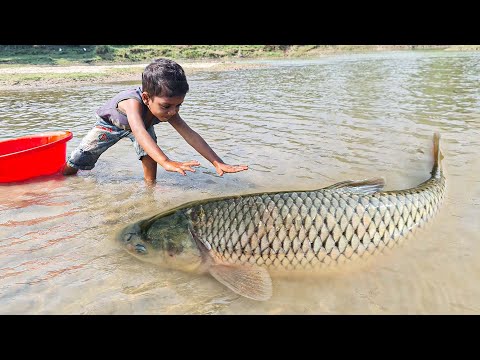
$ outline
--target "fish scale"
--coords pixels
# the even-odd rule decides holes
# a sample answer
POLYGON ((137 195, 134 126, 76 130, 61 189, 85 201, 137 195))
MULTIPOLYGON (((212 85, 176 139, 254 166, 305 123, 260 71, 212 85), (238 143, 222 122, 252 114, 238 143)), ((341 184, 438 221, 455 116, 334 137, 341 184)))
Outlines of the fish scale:
POLYGON ((249 263, 264 266, 268 268, 292 270, 321 267, 353 259, 355 254, 360 257, 370 255, 386 247, 390 248, 415 227, 420 226, 431 218, 437 212, 445 194, 445 177, 440 170, 438 174, 415 188, 398 191, 377 192, 370 195, 360 195, 326 188, 315 191, 298 192, 268 193, 212 201, 192 207, 184 213, 190 219, 193 230, 199 238, 207 242, 215 252, 219 259, 228 263, 249 263))

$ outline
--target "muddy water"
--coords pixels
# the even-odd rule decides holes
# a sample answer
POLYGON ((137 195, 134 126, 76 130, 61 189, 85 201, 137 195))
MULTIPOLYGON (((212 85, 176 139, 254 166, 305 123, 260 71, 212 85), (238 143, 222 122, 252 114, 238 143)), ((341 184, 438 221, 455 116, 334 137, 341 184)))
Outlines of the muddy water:
MULTIPOLYGON (((0 313, 7 314, 437 314, 480 313, 480 226, 478 221, 480 206, 480 164, 478 158, 480 127, 480 53, 416 52, 390 52, 334 56, 313 60, 271 61, 268 67, 237 71, 196 73, 189 78, 191 90, 181 111, 183 117, 227 163, 248 163, 250 171, 218 177, 211 165, 184 142, 168 123, 156 126, 158 143, 173 160, 199 160, 202 166, 185 177, 159 169, 157 186, 153 189, 143 186, 141 165, 129 140, 124 140, 104 153, 92 171, 81 171, 74 177, 55 176, 22 183, 0 186, 0 313), (162 269, 134 258, 124 251, 115 240, 115 236, 125 225, 150 216, 182 202, 215 196, 264 191, 320 188, 342 180, 384 176, 387 190, 412 187, 428 178, 431 167, 431 137, 434 131, 440 132, 448 185, 447 199, 436 219, 426 228, 389 253, 352 268, 340 268, 313 277, 274 278, 274 295, 269 302, 257 302, 238 296, 207 275, 197 275, 162 269)), ((131 84, 126 83, 37 90, 0 92, 0 139, 53 130, 71 130, 75 136, 68 144, 68 154, 75 148, 93 124, 93 112, 108 98, 131 84)))

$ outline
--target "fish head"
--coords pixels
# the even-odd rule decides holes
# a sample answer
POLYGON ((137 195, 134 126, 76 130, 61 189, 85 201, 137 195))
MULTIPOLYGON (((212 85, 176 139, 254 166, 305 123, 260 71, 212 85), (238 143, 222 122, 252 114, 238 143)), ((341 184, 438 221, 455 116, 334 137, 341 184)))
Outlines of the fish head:
POLYGON ((178 269, 188 271, 193 271, 199 267, 202 262, 202 256, 189 230, 189 220, 181 210, 164 216, 157 216, 145 221, 141 221, 128 226, 123 229, 119 237, 120 241, 128 252, 132 255, 141 260, 165 267, 178 269))

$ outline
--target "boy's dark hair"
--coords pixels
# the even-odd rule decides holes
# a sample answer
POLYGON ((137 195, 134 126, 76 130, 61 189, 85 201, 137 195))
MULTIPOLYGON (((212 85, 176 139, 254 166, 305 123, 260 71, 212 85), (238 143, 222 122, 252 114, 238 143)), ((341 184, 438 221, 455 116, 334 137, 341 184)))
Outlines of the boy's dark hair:
POLYGON ((142 74, 142 91, 144 91, 150 96, 164 96, 168 97, 181 96, 185 96, 189 90, 189 86, 183 69, 179 64, 172 60, 163 58, 156 59, 147 66, 142 74))

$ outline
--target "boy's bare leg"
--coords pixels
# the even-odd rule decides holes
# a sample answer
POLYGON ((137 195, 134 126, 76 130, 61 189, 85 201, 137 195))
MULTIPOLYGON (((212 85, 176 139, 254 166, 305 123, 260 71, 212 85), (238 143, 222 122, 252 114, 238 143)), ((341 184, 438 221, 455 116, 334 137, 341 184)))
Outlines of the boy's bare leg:
POLYGON ((70 167, 68 164, 65 164, 63 170, 63 175, 72 175, 77 173, 78 171, 78 169, 70 167))
POLYGON ((144 174, 144 178, 145 182, 149 185, 154 185, 156 182, 157 168, 157 164, 150 156, 146 155, 141 158, 144 174))

